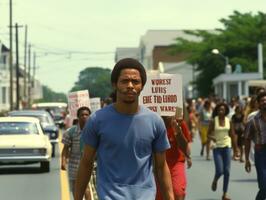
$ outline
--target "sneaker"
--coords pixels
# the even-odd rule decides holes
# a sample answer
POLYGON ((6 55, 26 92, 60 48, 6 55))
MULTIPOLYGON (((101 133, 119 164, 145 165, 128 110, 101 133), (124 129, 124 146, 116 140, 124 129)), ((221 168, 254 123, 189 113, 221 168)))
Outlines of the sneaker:
POLYGON ((227 196, 224 196, 223 194, 222 199, 223 200, 230 200, 232 199, 227 196))
POLYGON ((217 187, 217 181, 213 181, 211 187, 212 191, 216 191, 217 187))

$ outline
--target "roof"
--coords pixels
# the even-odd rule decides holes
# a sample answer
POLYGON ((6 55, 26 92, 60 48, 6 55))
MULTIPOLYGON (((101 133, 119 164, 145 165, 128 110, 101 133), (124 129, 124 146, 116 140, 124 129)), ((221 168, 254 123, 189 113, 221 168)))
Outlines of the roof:
POLYGON ((9 50, 3 43, 2 46, 0 42, 0 44, 1 48, 1 52, 9 52, 9 50))
POLYGON ((31 115, 29 116, 38 116, 45 115, 49 115, 49 113, 47 111, 43 110, 14 110, 16 111, 12 111, 8 113, 8 115, 17 116, 27 115, 27 116, 31 115))
POLYGON ((192 41, 198 41, 202 40, 198 37, 191 35, 187 34, 184 30, 148 30, 145 35, 142 36, 140 42, 140 46, 145 46, 145 50, 147 55, 151 55, 154 46, 168 46, 176 43, 176 41, 175 39, 179 37, 192 41))
POLYGON ((44 103, 36 103, 32 105, 32 108, 43 107, 67 107, 67 103, 63 102, 48 102, 44 103))
POLYGON ((261 79, 261 74, 259 73, 232 73, 228 74, 224 73, 219 75, 212 80, 214 85, 215 84, 226 82, 231 82, 242 81, 257 80, 261 79))
POLYGON ((266 87, 266 80, 249 80, 248 83, 249 86, 260 87, 266 87))
POLYGON ((14 116, 12 117, 0 117, 0 122, 27 122, 38 123, 39 121, 40 120, 34 117, 16 117, 18 116, 14 117, 14 116))

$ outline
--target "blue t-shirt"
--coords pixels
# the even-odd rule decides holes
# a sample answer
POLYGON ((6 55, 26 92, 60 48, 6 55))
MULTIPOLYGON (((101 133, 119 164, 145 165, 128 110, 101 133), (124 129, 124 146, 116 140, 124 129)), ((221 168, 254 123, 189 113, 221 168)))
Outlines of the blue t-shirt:
POLYGON ((167 137, 165 126, 160 116, 146 108, 141 106, 137 114, 130 115, 122 114, 116 111, 112 104, 98 111, 91 115, 83 130, 82 137, 84 143, 97 149, 97 192, 100 200, 129 200, 133 199, 144 200, 155 199, 155 194, 156 190, 155 185, 152 167, 152 153, 164 151, 170 147, 167 137))

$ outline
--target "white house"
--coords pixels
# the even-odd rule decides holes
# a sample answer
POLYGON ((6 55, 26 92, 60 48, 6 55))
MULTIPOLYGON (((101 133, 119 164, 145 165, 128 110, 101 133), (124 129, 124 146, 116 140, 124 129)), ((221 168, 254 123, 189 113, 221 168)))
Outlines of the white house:
MULTIPOLYGON (((10 110, 10 79, 9 60, 9 50, 5 45, 0 42, 0 112, 10 110)), ((38 99, 42 98, 42 88, 41 84, 38 80, 34 80, 34 86, 31 91, 32 92, 31 96, 32 100, 34 99, 38 99)), ((20 109, 21 107, 22 109, 21 100, 27 100, 28 96, 24 97, 23 96, 24 82, 23 77, 28 75, 23 72, 25 72, 21 67, 19 72, 20 76, 19 84, 20 96, 20 109)), ((15 105, 16 99, 16 84, 15 69, 15 65, 13 68, 13 105, 15 105)))
POLYGON ((147 70, 158 70, 159 68, 163 68, 165 73, 177 73, 183 75, 183 84, 186 97, 192 97, 192 93, 191 84, 195 77, 193 66, 185 62, 187 55, 181 53, 177 53, 174 55, 169 54, 170 45, 176 44, 176 38, 180 37, 186 39, 193 41, 200 41, 200 38, 190 35, 186 34, 183 30, 149 30, 140 38, 139 47, 135 48, 116 48, 116 61, 120 59, 117 58, 132 57, 137 59, 144 65, 147 70))
POLYGON ((10 89, 9 74, 9 49, 4 45, 0 42, 0 111, 7 110, 9 110, 10 105, 9 104, 9 87, 10 89))
POLYGON ((258 70, 257 72, 245 73, 238 72, 234 73, 231 73, 230 70, 228 71, 225 70, 225 73, 221 74, 213 79, 213 86, 214 84, 215 94, 216 94, 226 100, 230 100, 231 98, 235 96, 244 97, 250 96, 250 90, 249 92, 250 87, 259 87, 257 86, 265 87, 265 81, 263 81, 263 62, 262 45, 258 43, 258 70))

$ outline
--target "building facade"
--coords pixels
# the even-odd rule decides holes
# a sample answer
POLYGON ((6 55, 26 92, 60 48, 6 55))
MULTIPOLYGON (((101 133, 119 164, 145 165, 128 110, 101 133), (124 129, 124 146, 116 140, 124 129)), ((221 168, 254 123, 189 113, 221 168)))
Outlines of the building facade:
POLYGON ((132 57, 138 59, 145 67, 148 70, 159 70, 165 73, 178 74, 182 74, 183 85, 183 89, 185 97, 191 98, 193 96, 193 92, 192 83, 195 77, 194 69, 193 66, 187 63, 186 59, 188 55, 180 52, 176 52, 173 54, 170 53, 171 49, 171 45, 176 44, 176 38, 180 37, 186 39, 194 41, 199 41, 201 40, 197 37, 186 34, 183 30, 148 30, 140 39, 139 46, 134 48, 117 48, 115 58, 132 57))
MULTIPOLYGON (((9 50, 5 45, 0 42, 0 112, 10 111, 10 79, 9 58, 9 50)), ((23 68, 19 68, 19 101, 19 109, 22 109, 29 106, 27 104, 28 97, 29 99, 29 94, 24 92, 25 87, 24 86, 24 80, 23 80, 25 76, 28 77, 28 74, 25 74, 24 67, 23 68)), ((31 84, 27 83, 27 87, 31 87, 31 100, 37 99, 41 99, 43 95, 42 91, 42 87, 41 83, 37 80, 33 80, 31 84)), ((13 68, 13 107, 15 107, 17 98, 16 95, 16 86, 15 65, 13 68)), ((26 91, 28 91, 27 89, 26 87, 26 91)))
POLYGON ((9 102, 9 91, 10 87, 9 76, 10 78, 9 71, 9 51, 7 47, 0 42, 0 112, 5 110, 9 110, 10 107, 9 102))

